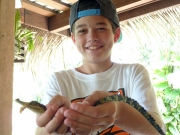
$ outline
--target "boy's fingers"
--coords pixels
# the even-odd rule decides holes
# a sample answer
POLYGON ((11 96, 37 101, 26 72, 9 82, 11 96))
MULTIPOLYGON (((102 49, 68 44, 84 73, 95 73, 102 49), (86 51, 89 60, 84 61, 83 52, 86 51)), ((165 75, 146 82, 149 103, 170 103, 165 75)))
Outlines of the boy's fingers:
POLYGON ((36 122, 39 127, 44 127, 52 118, 55 114, 59 108, 58 106, 54 105, 53 105, 47 109, 44 113, 38 116, 37 115, 36 122))
POLYGON ((77 122, 82 123, 86 125, 93 126, 107 125, 110 124, 110 125, 113 124, 114 120, 113 113, 110 114, 112 115, 108 115, 101 113, 101 114, 105 116, 103 117, 98 117, 100 116, 96 117, 98 116, 91 117, 78 112, 70 109, 66 110, 68 111, 65 111, 64 115, 65 117, 77 122))
POLYGON ((65 130, 63 125, 60 123, 63 123, 64 117, 62 113, 61 113, 59 109, 54 116, 47 124, 45 127, 46 132, 49 133, 53 133, 54 131, 58 131, 65 132, 62 130, 65 130))
MULTIPOLYGON (((56 132, 62 134, 67 133, 65 132, 69 129, 68 128, 64 123, 64 118, 63 121, 60 126, 56 129, 56 132)), ((64 116, 64 112, 68 109, 64 107, 63 108, 62 106, 59 110, 62 115, 64 116)))
POLYGON ((68 125, 66 126, 70 127, 71 132, 73 132, 77 134, 81 134, 86 133, 88 134, 93 132, 97 130, 100 130, 105 129, 109 126, 107 125, 98 125, 94 126, 90 125, 86 125, 86 124, 75 121, 68 118, 67 117, 64 121, 65 125, 68 125))
POLYGON ((56 131, 57 133, 62 134, 66 133, 67 129, 68 131, 68 125, 67 127, 64 123, 64 121, 58 128, 56 131))
POLYGON ((39 127, 45 127, 45 131, 48 133, 52 133, 56 131, 58 133, 64 133, 67 129, 67 127, 63 124, 64 116, 62 112, 61 114, 61 109, 58 108, 62 108, 63 111, 70 107, 70 101, 66 98, 62 96, 58 95, 57 95, 55 96, 51 99, 51 100, 46 106, 47 110, 42 114, 38 116, 37 115, 36 122, 39 127))
POLYGON ((47 105, 46 107, 48 108, 52 105, 56 105, 60 107, 62 106, 69 107, 70 103, 70 101, 66 100, 68 99, 60 95, 57 95, 53 97, 47 105))
POLYGON ((102 91, 96 91, 94 92, 83 100, 82 104, 87 105, 91 105, 92 106, 99 100, 107 96, 108 96, 112 95, 108 92, 102 91))
POLYGON ((94 118, 100 118, 112 115, 114 115, 115 111, 116 111, 116 107, 115 107, 114 103, 110 103, 112 102, 108 103, 94 107, 95 106, 89 106, 81 104, 73 103, 71 104, 70 108, 81 114, 94 118))

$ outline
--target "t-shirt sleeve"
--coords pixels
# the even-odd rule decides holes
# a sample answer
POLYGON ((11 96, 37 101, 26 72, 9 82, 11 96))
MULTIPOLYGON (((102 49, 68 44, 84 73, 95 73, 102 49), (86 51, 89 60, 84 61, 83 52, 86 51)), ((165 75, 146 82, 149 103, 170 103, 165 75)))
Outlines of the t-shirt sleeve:
POLYGON ((144 107, 145 111, 146 109, 148 113, 151 114, 156 121, 162 128, 165 132, 165 126, 161 118, 158 107, 157 108, 156 96, 150 79, 149 74, 145 67, 137 63, 136 68, 134 68, 134 73, 132 74, 133 78, 133 84, 134 84, 132 88, 133 90, 131 97, 137 101, 140 105, 144 107))
POLYGON ((60 95, 62 94, 60 90, 60 84, 59 86, 58 81, 56 77, 55 73, 53 74, 49 77, 48 81, 44 86, 43 88, 44 92, 42 99, 42 104, 47 105, 52 98, 56 95, 60 94, 60 95))

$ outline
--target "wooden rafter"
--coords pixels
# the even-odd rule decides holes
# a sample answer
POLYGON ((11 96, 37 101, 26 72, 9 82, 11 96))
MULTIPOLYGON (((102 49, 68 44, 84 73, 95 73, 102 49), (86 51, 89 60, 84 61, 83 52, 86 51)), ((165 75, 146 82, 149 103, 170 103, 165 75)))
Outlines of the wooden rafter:
MULTIPOLYGON (((180 1, 178 0, 135 0, 112 0, 114 3, 117 9, 119 18, 120 20, 121 21, 129 19, 155 11, 165 8, 173 6, 178 5, 180 4, 180 1)), ((28 18, 30 19, 25 19, 24 23, 29 25, 34 26, 38 28, 45 29, 53 33, 69 35, 69 16, 70 12, 69 10, 65 10, 63 13, 52 15, 54 16, 47 17, 47 18, 43 16, 40 17, 39 18, 37 14, 33 13, 35 15, 29 14, 28 10, 27 12, 26 10, 24 18, 28 18), (32 21, 31 17, 34 17, 32 16, 36 16, 34 20, 32 21), (28 15, 27 13, 28 11, 28 15)), ((73 0, 68 0, 69 2, 73 2, 73 0)), ((75 3, 76 0, 74 0, 75 3)))
POLYGON ((22 4, 23 8, 28 9, 26 10, 32 11, 36 13, 40 14, 44 16, 52 16, 56 14, 56 12, 46 8, 42 6, 35 3, 31 2, 28 0, 22 0, 22 4))
POLYGON ((43 30, 47 30, 48 32, 48 17, 44 16, 28 10, 26 9, 20 9, 21 17, 21 22, 27 25, 35 27, 43 30))
POLYGON ((51 17, 49 17, 49 22, 48 20, 49 26, 49 31, 54 32, 55 32, 55 33, 66 29, 69 28, 69 20, 70 10, 66 10, 68 11, 64 11, 63 13, 55 15, 51 17))
MULTIPOLYGON (((158 0, 112 0, 117 9, 117 12, 126 10, 127 9, 135 8, 140 5, 145 5, 156 1, 160 1, 158 0)), ((78 0, 66 0, 71 3, 72 3, 72 4, 76 2, 78 0)))
MULTIPOLYGON (((120 21, 122 21, 126 19, 130 19, 132 17, 136 17, 140 15, 146 14, 150 12, 158 10, 172 6, 179 4, 180 4, 180 1, 178 0, 170 0, 172 1, 167 0, 163 0, 159 1, 155 0, 153 4, 152 1, 153 0, 147 0, 145 1, 150 3, 152 4, 145 5, 142 2, 141 3, 143 6, 138 5, 136 2, 138 2, 139 3, 141 1, 136 0, 129 0, 129 7, 128 6, 127 0, 126 1, 113 0, 116 7, 119 7, 118 10, 120 12, 119 8, 120 9, 124 9, 124 7, 125 5, 127 9, 126 9, 128 11, 121 10, 122 14, 120 13, 119 13, 119 17, 120 21), (139 7, 134 9, 129 10, 128 9, 129 8, 131 8, 133 4, 137 6, 139 7), (132 1, 137 1, 132 4, 132 1), (130 15, 133 14, 133 16, 130 15), (133 10, 133 12, 131 11, 133 10)), ((70 10, 66 11, 61 14, 54 15, 53 17, 50 17, 49 22, 49 31, 54 32, 56 32, 55 33, 66 29, 69 28, 69 11, 70 10)))
POLYGON ((61 2, 60 1, 60 0, 59 1, 53 0, 37 0, 35 1, 40 2, 44 4, 52 7, 58 10, 64 11, 69 9, 70 7, 69 6, 64 4, 61 2))
POLYGON ((66 0, 71 3, 72 3, 72 4, 76 2, 78 0, 66 0))
POLYGON ((152 3, 148 5, 143 6, 139 8, 136 8, 127 12, 125 12, 118 14, 119 20, 122 21, 130 19, 146 14, 157 11, 163 9, 174 6, 180 5, 180 1, 176 0, 170 0, 172 1, 167 0, 163 0, 161 1, 157 1, 159 2, 152 3))
MULTIPOLYGON (((69 10, 62 13, 63 14, 58 14, 51 17, 50 16, 49 23, 49 31, 54 32, 55 32, 55 33, 66 29, 69 28, 69 14, 70 14, 69 10)), ((147 3, 154 1, 158 1, 156 0, 129 0, 112 0, 115 6, 116 6, 117 12, 123 12, 125 10, 132 9, 134 6, 134 8, 138 6, 139 5, 147 3)))
POLYGON ((147 4, 153 3, 157 1, 161 1, 159 0, 112 0, 115 6, 118 13, 124 12, 130 10, 140 7, 144 6, 145 5, 149 5, 147 4))

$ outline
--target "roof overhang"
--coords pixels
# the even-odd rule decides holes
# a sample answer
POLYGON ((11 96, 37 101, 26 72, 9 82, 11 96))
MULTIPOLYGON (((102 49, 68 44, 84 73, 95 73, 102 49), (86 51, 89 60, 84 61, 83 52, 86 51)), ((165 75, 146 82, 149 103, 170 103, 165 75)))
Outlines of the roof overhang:
MULTIPOLYGON (((57 13, 57 12, 38 5, 29 1, 30 0, 23 0, 23 8, 21 8, 21 20, 24 24, 35 27, 41 29, 46 30, 50 32, 67 36, 70 36, 69 25, 69 23, 70 5, 77 1, 78 0, 67 0, 70 4, 63 3, 58 0, 38 0, 36 1, 44 3, 47 5, 54 7, 59 10, 64 12, 60 13, 57 13)), ((120 22, 126 20, 146 14, 166 8, 174 6, 180 5, 180 1, 178 0, 111 0, 114 2, 119 18, 120 22)))

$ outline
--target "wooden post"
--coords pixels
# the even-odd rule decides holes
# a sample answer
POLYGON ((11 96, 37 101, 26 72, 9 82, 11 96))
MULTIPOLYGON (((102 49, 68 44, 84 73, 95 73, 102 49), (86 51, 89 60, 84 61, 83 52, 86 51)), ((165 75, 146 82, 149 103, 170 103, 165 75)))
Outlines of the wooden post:
POLYGON ((13 70, 14 50, 14 23, 15 5, 15 1, 13 0, 0 0, 0 135, 11 135, 12 133, 12 98, 13 70))

